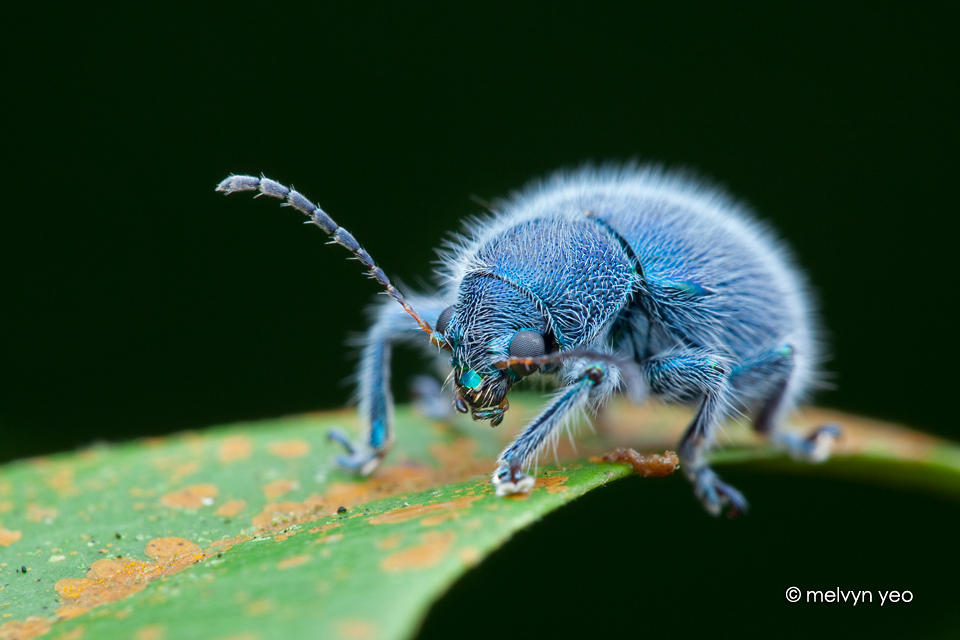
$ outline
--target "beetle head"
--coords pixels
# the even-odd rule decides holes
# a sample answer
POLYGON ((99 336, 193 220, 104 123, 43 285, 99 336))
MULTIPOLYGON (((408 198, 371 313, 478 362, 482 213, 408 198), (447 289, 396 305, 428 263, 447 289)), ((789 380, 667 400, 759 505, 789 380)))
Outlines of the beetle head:
POLYGON ((492 276, 473 276, 464 279, 460 287, 456 304, 446 309, 437 319, 436 330, 451 348, 452 375, 456 390, 455 408, 462 413, 470 412, 474 420, 490 420, 493 427, 499 425, 509 405, 506 398, 510 388, 524 376, 534 372, 537 368, 519 367, 500 369, 494 365, 510 356, 530 357, 544 354, 546 320, 533 301, 512 285, 492 276))

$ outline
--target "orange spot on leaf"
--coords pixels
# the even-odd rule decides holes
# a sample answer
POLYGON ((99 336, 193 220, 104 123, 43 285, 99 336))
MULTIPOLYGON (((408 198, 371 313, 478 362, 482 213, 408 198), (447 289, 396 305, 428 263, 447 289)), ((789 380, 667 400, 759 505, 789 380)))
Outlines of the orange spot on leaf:
POLYGON ((225 538, 211 543, 208 551, 208 555, 215 552, 227 551, 236 545, 249 540, 249 536, 242 535, 229 538, 225 538))
POLYGON ((173 508, 198 509, 204 506, 209 506, 213 504, 213 500, 219 493, 217 488, 211 484, 200 484, 186 487, 180 490, 169 493, 161 497, 161 501, 165 506, 173 508))
POLYGON ((482 555, 477 549, 472 547, 465 547, 459 551, 459 557, 466 565, 472 566, 478 563, 482 555))
POLYGON ((314 541, 314 544, 330 544, 338 542, 344 538, 343 533, 336 533, 338 534, 333 534, 319 538, 314 541))
POLYGON ((79 626, 65 633, 58 636, 56 640, 80 640, 84 637, 85 633, 85 629, 83 626, 79 626))
POLYGON ((292 523, 319 517, 321 510, 321 505, 316 501, 316 497, 312 497, 303 502, 289 502, 271 503, 265 506, 263 510, 252 519, 253 525, 263 528, 273 525, 281 525, 286 526, 292 523))
POLYGON ((402 538, 401 534, 396 534, 380 539, 377 543, 377 547, 382 550, 387 550, 395 548, 398 546, 402 538))
POLYGON ((279 479, 274 481, 273 481, 264 486, 263 490, 266 496, 271 499, 279 497, 296 489, 300 486, 297 481, 286 479, 279 479))
POLYGON ((74 483, 74 469, 70 467, 62 467, 47 478, 47 484, 62 497, 75 495, 79 493, 74 483))
POLYGON ((173 468, 172 473, 171 482, 177 483, 184 478, 197 472, 200 468, 200 464, 196 461, 193 461, 177 465, 173 468))
POLYGON ((145 549, 146 555, 153 558, 159 563, 163 564, 163 570, 169 573, 171 568, 182 569, 204 558, 204 553, 198 545, 186 539, 175 537, 159 538, 149 541, 145 549))
POLYGON ((249 458, 252 454, 252 442, 247 436, 232 436, 226 438, 221 442, 218 453, 219 460, 224 463, 228 463, 249 458))
POLYGON ((310 444, 303 440, 298 439, 296 440, 284 441, 271 443, 268 447, 269 452, 276 456, 284 458, 297 458, 307 456, 310 450, 310 444))
POLYGON ((430 504, 414 505, 401 508, 372 517, 369 521, 372 524, 389 524, 407 521, 416 518, 441 512, 449 512, 467 507, 480 496, 465 496, 454 500, 430 504))
POLYGON ((52 625, 52 620, 37 616, 32 616, 23 621, 10 621, 0 626, 0 639, 23 640, 28 640, 48 633, 52 625))
POLYGON ((245 608, 245 613, 250 616, 257 616, 267 614, 273 607, 272 601, 265 599, 260 599, 250 602, 245 608))
POLYGON ((0 546, 6 547, 20 540, 23 534, 19 531, 6 529, 0 526, 0 546))
POLYGON ((306 564, 310 560, 310 556, 305 554, 293 556, 280 561, 277 565, 278 570, 285 570, 306 564))
POLYGON ((48 507, 42 506, 36 503, 29 503, 27 509, 26 518, 33 522, 42 522, 48 519, 53 520, 58 514, 58 510, 54 507, 48 507))
POLYGON ((274 536, 274 541, 281 542, 299 533, 299 530, 292 529, 294 530, 289 530, 281 533, 274 536))
POLYGON ((145 553, 154 561, 141 561, 123 557, 99 560, 93 563, 84 578, 62 578, 53 585, 58 594, 66 601, 57 612, 57 616, 62 619, 74 618, 97 606, 125 598, 144 589, 149 582, 158 578, 174 574, 205 558, 204 552, 193 542, 180 538, 159 538, 147 542, 145 553))
POLYGON ((343 620, 337 623, 337 631, 339 636, 346 640, 371 640, 376 637, 376 629, 371 623, 360 620, 343 620))
POLYGON ((309 531, 309 533, 319 533, 328 531, 336 528, 342 525, 338 522, 334 522, 328 524, 312 528, 309 531))
POLYGON ((537 486, 545 488, 548 493, 559 493, 568 490, 568 487, 564 486, 568 479, 568 476, 556 475, 537 479, 537 486))
POLYGON ((161 625, 148 625, 137 630, 134 635, 135 640, 164 640, 166 637, 166 629, 161 625))
POLYGON ((231 500, 221 505, 216 511, 216 515, 227 517, 234 517, 243 511, 246 507, 246 502, 243 500, 231 500))
POLYGON ((431 531, 423 535, 420 544, 387 556, 381 563, 381 568, 388 572, 426 568, 434 566, 442 560, 449 550, 454 540, 454 533, 450 531, 442 532, 431 531))

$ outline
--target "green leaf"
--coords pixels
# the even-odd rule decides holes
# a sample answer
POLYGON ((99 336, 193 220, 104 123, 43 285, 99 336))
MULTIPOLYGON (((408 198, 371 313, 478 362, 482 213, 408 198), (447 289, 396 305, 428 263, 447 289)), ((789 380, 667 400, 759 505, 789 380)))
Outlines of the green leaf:
MULTIPOLYGON (((589 455, 618 445, 657 450, 672 447, 690 414, 685 410, 617 405, 598 419, 598 435, 582 436, 579 455, 562 446, 558 458, 575 461, 540 467, 535 491, 528 497, 497 499, 487 482, 498 452, 536 408, 531 400, 515 399, 509 420, 497 430, 464 420, 445 426, 401 407, 397 412, 397 446, 381 470, 360 481, 334 468, 335 447, 325 439, 331 427, 360 433, 354 412, 332 412, 217 428, 13 463, 0 471, 0 639, 38 637, 115 637, 165 637, 244 638, 307 637, 356 639, 407 638, 414 632, 431 603, 456 579, 521 528, 588 491, 632 472, 629 466, 588 460, 589 455)), ((889 425, 814 411, 802 422, 808 426, 829 419, 843 423, 846 433, 839 462, 808 469, 867 476, 904 465, 921 466, 927 474, 907 474, 931 487, 955 493, 960 489, 960 449, 936 439, 889 425)), ((726 433, 738 447, 717 453, 718 463, 767 460, 772 469, 798 468, 759 444, 746 428, 733 426, 726 433)))

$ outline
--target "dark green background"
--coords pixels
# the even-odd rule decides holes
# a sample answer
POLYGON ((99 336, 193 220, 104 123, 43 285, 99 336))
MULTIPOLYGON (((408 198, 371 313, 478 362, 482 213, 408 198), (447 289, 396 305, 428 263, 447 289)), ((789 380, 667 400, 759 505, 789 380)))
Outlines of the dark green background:
MULTIPOLYGON (((120 5, 5 15, 5 183, 0 255, 4 275, 0 460, 65 449, 84 443, 343 405, 354 360, 344 340, 365 327, 364 307, 377 291, 345 254, 276 203, 221 198, 212 189, 227 172, 259 172, 295 184, 351 230, 391 275, 410 284, 428 282, 435 245, 465 216, 479 211, 468 195, 493 199, 550 170, 589 161, 641 159, 688 167, 713 177, 751 205, 789 241, 816 287, 831 345, 835 388, 818 397, 821 403, 955 437, 955 242, 958 90, 955 14, 944 4, 898 9, 865 5, 777 8, 739 4, 606 5, 561 8, 551 3, 500 6, 319 7, 231 4, 214 10, 120 5)), ((662 614, 667 630, 815 634, 827 628, 879 632, 937 627, 953 596, 950 526, 957 502, 835 481, 730 472, 756 508, 741 524, 707 520, 682 482, 618 484, 552 516, 492 558, 441 602, 425 629, 426 637, 451 637, 452 631, 517 636, 539 629, 640 633, 652 610, 662 614), (915 589, 924 601, 908 611, 788 609, 781 594, 790 585, 915 589), (534 594, 512 609, 503 608, 503 591, 534 594), (465 628, 480 601, 494 613, 465 628), (658 583, 657 561, 667 564, 670 578, 658 583)), ((416 365, 402 356, 396 365, 400 392, 416 365)))

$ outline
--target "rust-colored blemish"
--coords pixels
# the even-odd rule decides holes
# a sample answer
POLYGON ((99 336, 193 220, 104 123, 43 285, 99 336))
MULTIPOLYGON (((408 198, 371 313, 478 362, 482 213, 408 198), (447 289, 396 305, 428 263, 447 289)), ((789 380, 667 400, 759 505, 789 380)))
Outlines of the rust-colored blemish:
POLYGON ((0 514, 6 513, 12 511, 14 506, 11 501, 4 501, 0 500, 0 514))
POLYGON ((123 557, 104 559, 94 562, 84 578, 64 578, 56 582, 55 589, 65 602, 56 613, 60 619, 74 618, 97 606, 125 598, 144 589, 149 582, 158 578, 174 574, 204 559, 206 555, 197 545, 185 538, 155 538, 147 543, 145 553, 153 561, 141 561, 123 557))
POLYGON ((310 529, 308 533, 321 533, 326 532, 341 526, 341 523, 337 522, 334 522, 319 526, 310 529))
POLYGON ((449 531, 441 532, 431 531, 423 534, 420 544, 394 553, 381 560, 381 568, 386 571, 397 571, 427 568, 435 565, 440 562, 449 550, 455 537, 453 532, 449 531))
POLYGON ((563 475, 554 475, 536 479, 536 484, 540 487, 545 488, 548 493, 559 493, 568 490, 565 484, 569 478, 563 475))
POLYGON ((171 482, 175 483, 190 475, 195 474, 200 468, 199 462, 195 461, 175 465, 172 470, 171 482))
POLYGON ((49 632, 52 626, 53 621, 44 617, 32 616, 22 621, 10 621, 0 626, 0 639, 5 640, 27 640, 41 636, 49 632))
POLYGON ((342 533, 338 533, 320 537, 314 540, 312 544, 332 544, 340 541, 344 537, 342 533))
POLYGON ((73 467, 63 466, 47 478, 47 485, 62 497, 77 495, 79 492, 74 483, 74 477, 75 473, 73 467))
POLYGON ((460 514, 456 512, 446 512, 434 516, 426 517, 421 520, 421 525, 426 526, 434 526, 450 520, 458 518, 460 514))
POLYGON ((270 612, 273 607, 273 603, 267 599, 260 599, 250 602, 244 609, 247 616, 259 616, 270 612))
POLYGON ((250 438, 243 436, 231 436, 224 439, 219 446, 218 455, 219 460, 223 463, 229 463, 249 458, 252 454, 253 447, 250 438))
POLYGON ((0 524, 0 546, 6 547, 20 540, 22 536, 22 532, 17 530, 12 530, 6 529, 0 524))
POLYGON ((142 627, 135 632, 134 636, 135 640, 164 640, 166 637, 166 630, 164 626, 156 624, 142 627))
POLYGON ((85 628, 82 626, 78 626, 73 629, 69 631, 58 636, 56 640, 82 640, 85 635, 85 628))
POLYGON ((267 498, 274 499, 298 488, 299 486, 298 481, 287 479, 279 479, 271 482, 263 487, 263 491, 267 498))
POLYGON ((205 554, 198 545, 188 540, 176 537, 154 539, 148 542, 145 548, 145 554, 164 565, 164 570, 169 572, 171 568, 180 570, 204 558, 205 554))
POLYGON ((277 569, 282 570, 290 569, 305 564, 310 561, 310 556, 306 554, 301 554, 286 558, 277 564, 277 569))
POLYGON ((274 541, 281 542, 287 539, 296 535, 300 532, 298 529, 289 529, 274 536, 274 541))
POLYGON ((662 454, 643 455, 631 448, 618 448, 606 454, 601 459, 606 462, 628 462, 637 474, 643 477, 664 477, 674 472, 679 466, 679 458, 675 452, 668 450, 662 454))
POLYGON ((250 537, 246 535, 240 535, 234 537, 221 539, 212 543, 207 551, 207 555, 214 553, 227 551, 238 544, 248 541, 250 537))
POLYGON ((46 520, 52 520, 58 516, 58 510, 54 507, 49 507, 34 503, 29 503, 27 509, 26 518, 33 522, 42 522, 46 520))
POLYGON ((319 496, 312 496, 304 502, 295 502, 291 501, 267 504, 261 512, 252 519, 253 526, 264 528, 276 524, 288 525, 292 523, 296 523, 318 518, 322 512, 322 506, 319 496))
POLYGON ((336 626, 338 635, 345 640, 371 640, 376 637, 376 629, 371 623, 361 620, 346 619, 338 622, 336 626))
POLYGON ((274 442, 268 446, 268 451, 274 455, 283 458, 298 458, 303 457, 309 454, 310 448, 309 443, 304 440, 298 439, 286 441, 274 442))
POLYGON ((480 552, 475 547, 465 547, 458 552, 458 555, 463 562, 468 566, 472 566, 478 563, 481 558, 480 552))
POLYGON ((396 465, 377 471, 375 475, 359 482, 339 483, 332 484, 325 493, 328 503, 332 505, 350 507, 379 498, 400 493, 413 492, 427 488, 433 484, 431 470, 425 467, 408 465, 396 465))
POLYGON ((414 505, 404 507, 372 517, 369 522, 376 525, 397 523, 442 512, 449 512, 467 507, 481 496, 465 496, 454 500, 435 503, 414 505))
POLYGON ((219 493, 217 488, 211 484, 199 484, 189 486, 179 490, 167 494, 161 497, 161 501, 165 506, 173 508, 198 509, 204 506, 209 506, 213 504, 213 500, 219 493))
POLYGON ((385 550, 393 549, 399 546, 402 537, 399 533, 379 539, 376 544, 378 549, 385 550))
POLYGON ((226 517, 234 517, 246 509, 246 502, 241 499, 237 500, 231 500, 223 504, 215 511, 216 515, 226 517))

